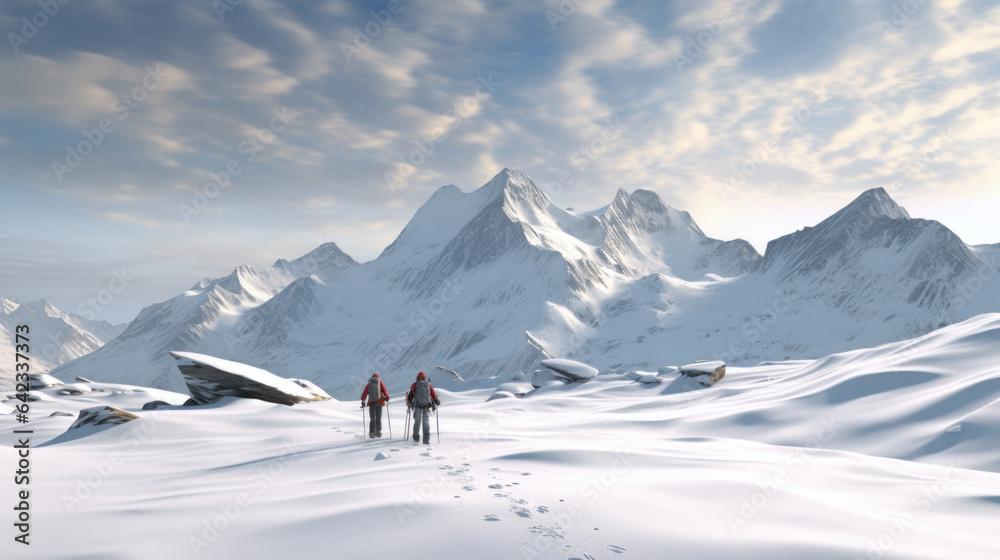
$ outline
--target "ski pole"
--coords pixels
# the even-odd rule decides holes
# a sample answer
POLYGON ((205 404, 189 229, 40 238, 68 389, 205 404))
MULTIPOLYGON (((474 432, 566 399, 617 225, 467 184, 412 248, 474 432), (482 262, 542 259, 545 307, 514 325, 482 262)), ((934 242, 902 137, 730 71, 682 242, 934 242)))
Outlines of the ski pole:
POLYGON ((365 425, 365 412, 364 407, 365 409, 364 403, 361 404, 362 418, 362 430, 364 438, 367 439, 367 433, 365 430, 366 426, 365 425))
POLYGON ((408 438, 410 418, 411 409, 408 403, 407 407, 406 418, 404 422, 404 429, 403 438, 404 440, 408 438))
POLYGON ((437 431, 437 443, 440 444, 440 431, 439 414, 437 410, 437 407, 435 407, 435 412, 437 431))
POLYGON ((389 412, 388 404, 386 404, 386 412, 388 423, 390 435, 390 439, 392 438, 391 421, 391 416, 389 412))

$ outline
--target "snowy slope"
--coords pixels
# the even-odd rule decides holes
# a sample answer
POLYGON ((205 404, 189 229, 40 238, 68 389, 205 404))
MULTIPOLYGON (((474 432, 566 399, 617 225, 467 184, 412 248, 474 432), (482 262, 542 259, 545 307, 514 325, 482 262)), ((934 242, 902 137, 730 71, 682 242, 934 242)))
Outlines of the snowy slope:
MULTIPOLYGON (((912 218, 882 189, 872 189, 820 224, 772 241, 763 257, 742 239, 724 242, 707 237, 688 213, 671 208, 650 190, 618 191, 611 204, 593 212, 574 212, 559 208, 523 173, 506 168, 479 189, 466 193, 451 184, 436 191, 391 245, 376 260, 358 265, 338 263, 335 278, 284 280, 256 290, 254 274, 244 270, 226 293, 261 293, 252 297, 219 295, 227 304, 224 310, 195 298, 194 312, 184 311, 184 296, 150 308, 106 351, 66 366, 55 373, 178 389, 165 351, 192 350, 241 361, 282 375, 310 379, 338 397, 357 396, 371 371, 379 371, 393 391, 409 385, 417 371, 425 370, 441 383, 449 376, 429 371, 440 364, 472 380, 531 373, 544 358, 571 358, 610 372, 710 358, 744 366, 764 360, 814 357, 914 337, 983 312, 1000 311, 999 263, 989 246, 970 248, 939 222, 912 218)), ((213 286, 207 284, 192 290, 200 297, 213 286)))
MULTIPOLYGON (((14 364, 16 326, 29 325, 29 353, 32 372, 46 372, 61 364, 94 351, 126 329, 126 324, 112 325, 105 321, 89 320, 73 313, 63 312, 45 300, 23 303, 0 298, 0 361, 5 364, 14 364)), ((13 368, 4 367, 0 376, 0 390, 8 390, 14 387, 13 368)))
POLYGON ((232 358, 236 327, 248 311, 267 301, 299 277, 314 277, 313 282, 336 281, 344 271, 357 264, 332 243, 327 243, 293 261, 280 259, 268 268, 258 271, 249 266, 240 266, 228 276, 220 279, 204 279, 179 296, 144 308, 120 335, 93 355, 56 369, 51 373, 65 379, 80 376, 103 381, 141 381, 146 385, 180 391, 184 385, 175 374, 174 361, 168 353, 173 350, 201 351, 223 358, 232 358))
MULTIPOLYGON (((45 389, 32 406, 32 546, 11 550, 19 558, 70 559, 274 558, 293 552, 300 558, 398 558, 421 554, 444 560, 474 558, 610 558, 791 559, 804 558, 993 559, 1000 554, 993 528, 1000 513, 1000 453, 994 432, 1000 411, 1000 313, 980 316, 913 340, 816 359, 731 368, 717 386, 684 392, 673 382, 646 386, 621 375, 600 375, 592 381, 545 389, 526 397, 485 402, 490 390, 447 391, 439 388, 441 442, 426 446, 399 439, 364 440, 356 399, 284 406, 251 400, 225 399, 213 405, 142 410, 141 403, 155 399, 178 403, 186 397, 129 386, 95 384, 91 393, 70 397, 45 389), (64 434, 81 408, 111 403, 141 417, 133 422, 82 435, 64 434)), ((13 463, 13 417, 0 414, 0 457, 13 463)), ((389 412, 397 439, 403 424, 401 395, 394 392, 389 412)), ((0 491, 14 496, 13 477, 4 477, 0 491)))

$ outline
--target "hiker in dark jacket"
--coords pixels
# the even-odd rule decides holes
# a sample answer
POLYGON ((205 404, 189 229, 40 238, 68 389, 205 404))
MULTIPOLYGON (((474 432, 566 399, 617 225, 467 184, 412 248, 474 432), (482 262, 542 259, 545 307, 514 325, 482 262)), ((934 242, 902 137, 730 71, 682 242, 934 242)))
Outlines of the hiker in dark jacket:
POLYGON ((410 390, 407 394, 407 402, 413 409, 413 418, 414 422, 413 435, 414 441, 420 442, 420 429, 422 424, 423 432, 423 444, 430 444, 430 433, 429 410, 433 410, 441 404, 430 382, 422 370, 417 376, 415 383, 411 385, 410 390))
POLYGON ((381 438, 381 425, 382 407, 389 401, 389 397, 386 387, 380 378, 378 373, 373 373, 365 387, 361 396, 362 401, 361 405, 363 408, 366 404, 369 408, 369 437, 374 438, 381 438))

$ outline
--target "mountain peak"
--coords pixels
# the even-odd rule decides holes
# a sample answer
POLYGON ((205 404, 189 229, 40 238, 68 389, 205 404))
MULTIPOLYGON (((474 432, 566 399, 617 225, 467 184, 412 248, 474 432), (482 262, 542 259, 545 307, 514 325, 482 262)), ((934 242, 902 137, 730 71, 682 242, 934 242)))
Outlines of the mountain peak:
POLYGON ((46 315, 52 317, 59 317, 63 313, 44 298, 33 302, 27 303, 21 305, 22 308, 36 314, 46 315))
POLYGON ((490 199, 493 199, 503 193, 510 195, 525 193, 530 193, 531 195, 542 194, 540 190, 526 174, 519 170, 516 170, 505 167, 480 189, 490 194, 490 199))
POLYGON ((895 202, 885 189, 881 187, 877 187, 865 191, 844 208, 820 224, 821 226, 827 222, 841 224, 847 219, 852 221, 862 219, 869 221, 876 218, 884 217, 892 219, 910 219, 909 213, 895 202))

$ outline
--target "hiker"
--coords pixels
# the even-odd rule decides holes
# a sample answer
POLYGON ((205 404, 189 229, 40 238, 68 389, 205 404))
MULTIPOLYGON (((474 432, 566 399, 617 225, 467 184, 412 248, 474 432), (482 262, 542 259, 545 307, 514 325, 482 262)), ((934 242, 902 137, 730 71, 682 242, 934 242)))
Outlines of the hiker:
POLYGON ((434 410, 441 404, 430 382, 422 371, 417 374, 415 383, 411 387, 406 397, 408 405, 413 407, 413 440, 420 443, 420 428, 422 423, 423 433, 423 444, 430 444, 430 425, 428 409, 434 410))
POLYGON ((362 393, 361 398, 362 402, 361 405, 363 409, 366 405, 366 398, 370 416, 369 429, 369 437, 374 438, 381 438, 381 424, 382 408, 389 401, 389 397, 386 387, 380 378, 378 373, 373 373, 362 393))

